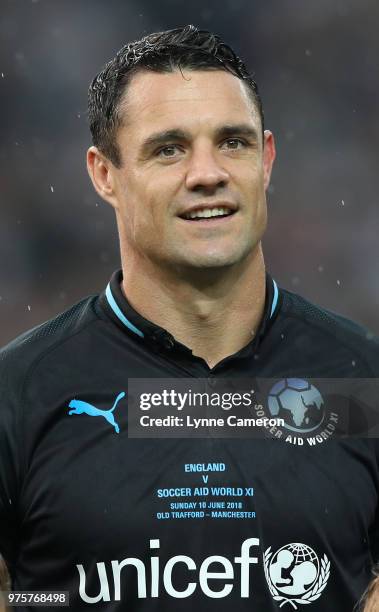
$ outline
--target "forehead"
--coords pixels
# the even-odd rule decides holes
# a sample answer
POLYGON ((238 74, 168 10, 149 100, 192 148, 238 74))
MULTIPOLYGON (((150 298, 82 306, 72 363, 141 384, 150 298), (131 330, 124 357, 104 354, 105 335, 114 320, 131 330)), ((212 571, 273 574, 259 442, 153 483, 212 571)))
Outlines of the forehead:
POLYGON ((160 129, 164 130, 173 127, 184 127, 191 130, 205 126, 209 127, 223 123, 249 123, 257 129, 260 124, 259 114, 246 85, 242 80, 223 70, 184 70, 167 73, 158 73, 147 71, 139 72, 131 79, 121 105, 121 115, 124 120, 125 130, 139 130, 141 137, 152 130, 160 129))

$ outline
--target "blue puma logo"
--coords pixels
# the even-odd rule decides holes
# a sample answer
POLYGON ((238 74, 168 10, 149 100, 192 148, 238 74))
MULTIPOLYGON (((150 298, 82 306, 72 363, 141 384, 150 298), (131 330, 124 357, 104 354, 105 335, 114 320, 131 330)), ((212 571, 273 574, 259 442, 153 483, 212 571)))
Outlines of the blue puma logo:
POLYGON ((84 413, 91 416, 103 416, 115 429, 116 433, 119 433, 119 426, 115 421, 113 413, 119 401, 125 396, 125 392, 121 392, 117 397, 111 409, 104 410, 97 408, 91 404, 81 400, 72 399, 69 404, 69 408, 73 408, 68 413, 68 415, 77 414, 82 414, 84 413))

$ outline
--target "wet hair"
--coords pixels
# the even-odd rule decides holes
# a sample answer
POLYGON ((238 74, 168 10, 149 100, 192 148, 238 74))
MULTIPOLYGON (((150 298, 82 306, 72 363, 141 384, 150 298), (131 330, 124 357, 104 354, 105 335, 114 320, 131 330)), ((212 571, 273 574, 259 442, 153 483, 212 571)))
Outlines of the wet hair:
POLYGON ((263 108, 257 85, 243 63, 230 46, 224 43, 219 36, 205 30, 199 30, 191 24, 181 28, 150 34, 141 39, 123 46, 117 53, 94 78, 89 88, 88 97, 88 117, 93 143, 118 169, 122 164, 121 156, 117 143, 117 131, 123 124, 121 103, 131 79, 137 72, 144 71, 167 73, 179 70, 226 70, 245 82, 253 102, 259 113, 263 133, 264 125, 263 108))

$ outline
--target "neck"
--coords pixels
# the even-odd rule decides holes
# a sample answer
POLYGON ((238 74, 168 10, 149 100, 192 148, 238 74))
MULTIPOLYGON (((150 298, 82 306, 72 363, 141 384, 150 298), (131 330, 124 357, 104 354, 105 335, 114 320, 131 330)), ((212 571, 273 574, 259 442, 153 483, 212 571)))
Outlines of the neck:
POLYGON ((224 358, 238 351, 252 340, 263 315, 265 298, 265 267, 260 243, 250 258, 237 267, 219 271, 197 271, 193 274, 163 270, 144 260, 141 274, 141 261, 136 261, 128 254, 127 258, 122 257, 123 273, 123 281, 122 290, 134 309, 145 318, 166 329, 179 341, 191 349, 194 355, 203 358, 211 368, 224 358))

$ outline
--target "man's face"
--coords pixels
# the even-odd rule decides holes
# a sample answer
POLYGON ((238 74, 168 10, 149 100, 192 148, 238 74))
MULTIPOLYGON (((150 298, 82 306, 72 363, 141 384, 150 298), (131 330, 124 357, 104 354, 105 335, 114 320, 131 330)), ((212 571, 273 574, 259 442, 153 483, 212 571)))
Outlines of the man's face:
POLYGON ((112 168, 115 185, 115 199, 120 235, 127 253, 132 251, 142 263, 147 257, 155 266, 213 269, 237 264, 253 254, 266 228, 266 205, 265 194, 274 157, 273 135, 266 131, 263 144, 260 118, 243 82, 228 72, 208 70, 166 73, 142 72, 133 77, 127 92, 123 109, 126 124, 117 132, 122 161, 121 169, 112 168))

